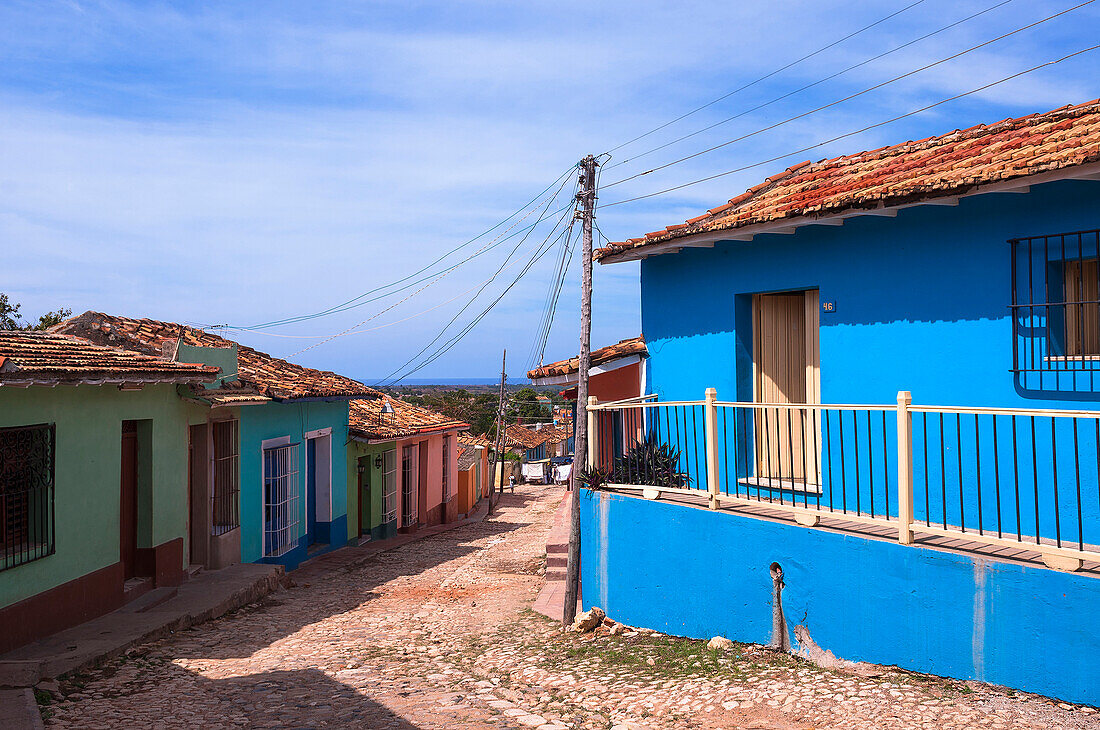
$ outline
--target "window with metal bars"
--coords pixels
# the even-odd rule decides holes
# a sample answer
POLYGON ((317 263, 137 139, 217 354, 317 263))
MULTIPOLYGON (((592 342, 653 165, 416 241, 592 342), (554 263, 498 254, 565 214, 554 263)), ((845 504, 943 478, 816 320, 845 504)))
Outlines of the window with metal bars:
POLYGON ((450 471, 449 467, 450 449, 450 436, 444 436, 442 440, 442 501, 447 502, 450 498, 450 471))
POLYGON ((299 537, 299 465, 298 443, 263 450, 264 468, 264 554, 268 557, 279 557, 294 548, 299 537))
POLYGON ((0 429, 0 570, 14 567, 53 554, 55 546, 53 504, 54 494, 55 428, 53 424, 36 425, 0 429))
POLYGON ((212 534, 221 535, 239 527, 239 423, 236 419, 214 422, 212 431, 213 441, 212 534))
POLYGON ((404 446, 402 456, 402 526, 406 527, 416 524, 418 520, 418 506, 417 493, 418 471, 417 466, 419 446, 404 446))
POLYGON ((1025 389, 1050 390, 1094 391, 1098 384, 1095 376, 1100 367, 1100 229, 1014 239, 1010 240, 1012 270, 1013 369, 1025 389))
POLYGON ((384 524, 396 521, 397 517, 397 462, 396 449, 391 449, 383 452, 383 465, 382 482, 383 486, 382 499, 382 523, 384 524))

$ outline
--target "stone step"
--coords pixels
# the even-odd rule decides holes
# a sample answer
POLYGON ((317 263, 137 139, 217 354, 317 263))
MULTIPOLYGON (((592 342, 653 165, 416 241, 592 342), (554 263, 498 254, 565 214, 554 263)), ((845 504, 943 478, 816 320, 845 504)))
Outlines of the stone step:
POLYGON ((177 596, 179 590, 175 587, 161 587, 150 591, 125 605, 125 610, 132 612, 141 613, 156 607, 177 596))
POLYGON ((563 568, 562 570, 548 570, 545 575, 545 579, 547 582, 560 581, 564 581, 566 578, 566 572, 563 568))
POLYGON ((568 544, 566 543, 561 544, 555 543, 553 544, 547 544, 546 549, 547 554, 563 554, 568 553, 568 544))
POLYGON ((139 598, 149 592, 153 590, 155 586, 154 581, 151 577, 139 577, 126 580, 124 584, 124 603, 129 603, 139 598))
POLYGON ((562 554, 550 554, 546 560, 546 566, 548 570, 551 568, 564 568, 567 564, 567 556, 562 554))

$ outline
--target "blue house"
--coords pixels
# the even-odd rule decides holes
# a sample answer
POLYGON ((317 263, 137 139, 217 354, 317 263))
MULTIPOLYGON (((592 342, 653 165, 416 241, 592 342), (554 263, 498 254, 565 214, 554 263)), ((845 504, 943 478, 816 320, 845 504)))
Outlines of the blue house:
POLYGON ((292 569, 308 557, 342 546, 359 536, 348 532, 347 485, 348 400, 377 395, 364 385, 335 373, 302 367, 204 331, 174 323, 88 312, 60 324, 55 330, 97 343, 161 356, 176 361, 220 366, 219 379, 206 386, 181 390, 179 397, 203 406, 190 421, 189 524, 188 556, 191 563, 214 569, 237 562, 277 563, 292 569))
MULTIPOLYGON (((1100 636, 1086 617, 1100 613, 1100 111, 1099 101, 814 163, 797 164, 694 219, 597 251, 601 264, 640 259, 642 330, 649 349, 645 398, 590 406, 590 423, 597 414, 644 424, 640 435, 671 450, 675 469, 615 474, 613 488, 584 492, 583 586, 585 606, 600 605, 615 619, 676 634, 705 637, 717 634, 808 652, 816 645, 846 659, 872 661, 953 677, 978 679, 1100 705, 1095 672, 1100 636), (773 633, 776 610, 785 620, 773 633)), ((623 444, 597 440, 597 451, 611 449, 620 456, 623 444)))

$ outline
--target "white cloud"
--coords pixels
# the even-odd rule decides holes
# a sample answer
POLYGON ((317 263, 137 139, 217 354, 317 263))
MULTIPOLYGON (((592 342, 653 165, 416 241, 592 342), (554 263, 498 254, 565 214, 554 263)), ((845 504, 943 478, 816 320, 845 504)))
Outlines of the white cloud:
MULTIPOLYGON (((813 1, 768 4, 658 3, 381 3, 335 7, 213 5, 200 9, 104 2, 11 5, 0 14, 0 156, 0 230, 6 274, 3 286, 31 313, 64 305, 191 321, 248 323, 317 310, 409 273, 509 214, 582 155, 634 136, 888 12, 882 7, 842 13, 813 1)), ((988 50, 860 100, 603 193, 605 203, 773 157, 926 103, 1083 44, 1092 13, 1050 35, 988 50)), ((929 114, 800 155, 812 159, 1099 96, 1093 63, 1083 60, 929 114)), ((652 165, 810 108, 1051 11, 1012 6, 993 21, 964 27, 644 159, 652 165)), ((869 34, 639 142, 637 151, 728 115, 981 7, 976 2, 921 5, 869 34)), ((534 270, 470 338, 425 372, 430 375, 491 373, 504 345, 525 357, 537 325, 552 265, 549 259, 534 270)), ((422 346, 461 304, 461 300, 398 327, 338 340, 302 355, 301 361, 369 377, 386 373, 422 346)), ((736 194, 785 164, 776 162, 634 205, 601 209, 599 227, 616 241, 683 220, 736 194)), ((638 334, 637 264, 597 268, 596 343, 638 334)), ((489 276, 503 246, 377 321, 396 319, 438 304, 489 276)), ((577 265, 573 265, 547 356, 553 360, 575 349, 577 265)), ((333 333, 377 311, 368 306, 289 329, 287 333, 333 333)), ((281 355, 294 352, 307 342, 250 335, 241 339, 281 355)))

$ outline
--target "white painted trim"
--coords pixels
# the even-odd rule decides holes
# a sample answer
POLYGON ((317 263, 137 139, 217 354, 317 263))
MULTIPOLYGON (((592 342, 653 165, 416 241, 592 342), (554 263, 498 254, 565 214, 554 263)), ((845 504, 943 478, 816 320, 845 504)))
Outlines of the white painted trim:
POLYGON ((306 468, 303 484, 307 485, 306 494, 305 524, 308 528, 310 511, 312 509, 317 522, 331 522, 333 518, 332 512, 333 496, 332 462, 333 460, 332 447, 331 428, 325 428, 306 433, 306 441, 316 441, 315 450, 315 461, 322 465, 322 472, 314 475, 315 480, 313 500, 308 499, 308 480, 310 469, 316 467, 310 461, 308 444, 306 444, 305 454, 306 468), (323 490, 319 480, 327 464, 327 479, 323 490), (321 451, 327 446, 327 450, 321 451))
MULTIPOLYGON (((645 359, 639 354, 634 354, 590 367, 590 376, 613 371, 641 362, 645 359)), ((552 376, 545 378, 531 379, 531 384, 537 386, 564 385, 575 385, 577 381, 577 372, 556 376, 552 376)))
POLYGON ((704 232, 651 245, 629 249, 601 258, 599 263, 607 264, 640 259, 668 253, 674 253, 685 247, 710 247, 720 241, 751 241, 756 235, 775 233, 787 234, 798 228, 813 225, 839 225, 844 219, 865 216, 896 216, 898 210, 922 206, 932 206, 957 205, 960 198, 995 193, 1028 193, 1031 186, 1061 180, 1077 179, 1094 180, 1100 179, 1100 162, 1088 164, 981 185, 963 193, 940 196, 895 206, 866 209, 852 209, 818 218, 808 216, 783 219, 724 231, 704 232))
POLYGON ((261 449, 263 450, 281 447, 292 444, 292 437, 290 435, 279 437, 261 441, 261 449))

